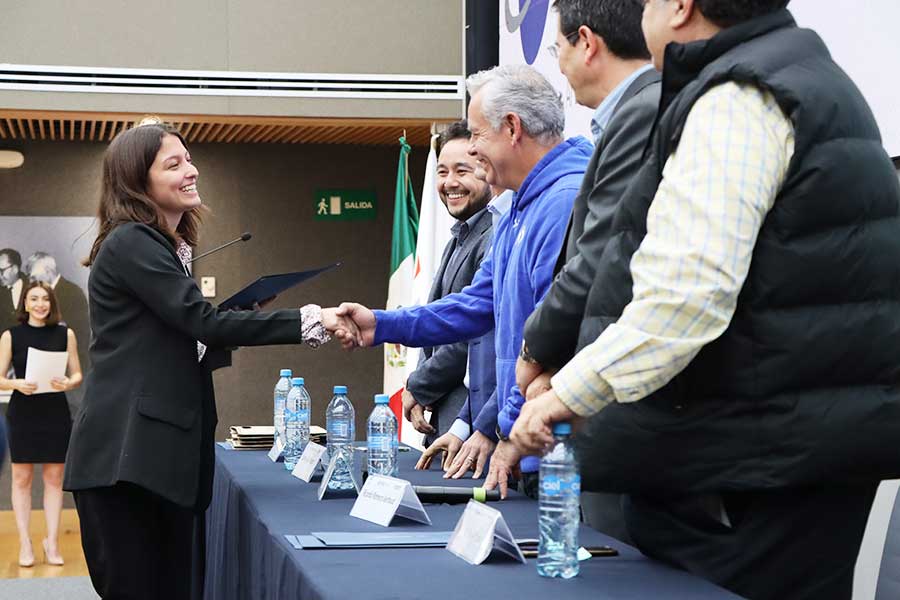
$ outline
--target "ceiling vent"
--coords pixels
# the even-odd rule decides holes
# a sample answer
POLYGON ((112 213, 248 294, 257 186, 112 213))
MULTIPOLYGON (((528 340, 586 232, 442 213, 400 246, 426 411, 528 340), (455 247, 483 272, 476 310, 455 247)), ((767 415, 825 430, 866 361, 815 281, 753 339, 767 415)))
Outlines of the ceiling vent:
POLYGON ((0 90, 59 92, 215 96, 290 97, 334 99, 419 100, 464 100, 464 79, 459 76, 433 75, 274 73, 222 71, 199 71, 0 64, 0 90))

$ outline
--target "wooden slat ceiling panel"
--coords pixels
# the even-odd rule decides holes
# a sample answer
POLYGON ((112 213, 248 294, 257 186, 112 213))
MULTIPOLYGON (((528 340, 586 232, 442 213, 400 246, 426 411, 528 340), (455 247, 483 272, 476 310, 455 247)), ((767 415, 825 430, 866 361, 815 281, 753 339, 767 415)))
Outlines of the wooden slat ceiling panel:
MULTIPOLYGON (((162 119, 176 127, 189 143, 243 143, 397 145, 398 139, 405 131, 408 142, 414 146, 428 146, 431 134, 431 121, 421 119, 358 119, 239 116, 187 115, 159 115, 162 119)), ((0 110, 0 139, 109 142, 119 133, 136 125, 145 115, 125 113, 102 113, 45 111, 0 110)))
POLYGON ((319 127, 297 127, 296 130, 290 139, 288 143, 307 143, 325 128, 319 127))

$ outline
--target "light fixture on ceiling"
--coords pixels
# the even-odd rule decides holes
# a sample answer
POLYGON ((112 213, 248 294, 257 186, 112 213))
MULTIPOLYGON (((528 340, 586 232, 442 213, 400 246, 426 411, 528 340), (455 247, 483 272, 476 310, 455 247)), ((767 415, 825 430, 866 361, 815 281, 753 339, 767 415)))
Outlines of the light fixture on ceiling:
POLYGON ((12 169, 20 167, 24 162, 24 156, 22 152, 15 150, 4 150, 0 149, 0 169, 12 169))

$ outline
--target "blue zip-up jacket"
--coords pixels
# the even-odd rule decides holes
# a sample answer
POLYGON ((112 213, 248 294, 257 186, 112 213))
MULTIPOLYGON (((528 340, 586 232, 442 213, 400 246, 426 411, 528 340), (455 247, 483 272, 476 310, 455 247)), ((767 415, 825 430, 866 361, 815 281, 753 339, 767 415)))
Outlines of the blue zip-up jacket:
MULTIPOLYGON (((508 436, 524 401, 515 384, 515 364, 521 346, 525 321, 548 290, 552 282, 554 269, 564 238, 570 213, 594 147, 583 136, 563 141, 545 155, 530 172, 513 198, 511 208, 497 224, 491 251, 483 261, 471 284, 461 291, 425 305, 388 311, 375 311, 376 320, 375 343, 398 343, 412 347, 440 345, 476 338, 495 328, 498 423, 502 432, 508 436)), ((537 457, 526 457, 520 465, 524 472, 536 472, 539 464, 537 457)))

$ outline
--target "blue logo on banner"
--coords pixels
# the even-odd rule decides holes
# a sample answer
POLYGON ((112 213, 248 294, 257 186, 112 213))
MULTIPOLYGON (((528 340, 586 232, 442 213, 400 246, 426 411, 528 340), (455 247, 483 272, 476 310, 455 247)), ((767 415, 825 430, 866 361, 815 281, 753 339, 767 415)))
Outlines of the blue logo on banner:
POLYGON ((524 57, 527 64, 532 65, 540 49, 549 9, 549 0, 518 0, 519 8, 518 15, 512 15, 509 4, 510 0, 504 0, 506 17, 506 24, 508 32, 513 33, 518 29, 520 34, 524 57))

